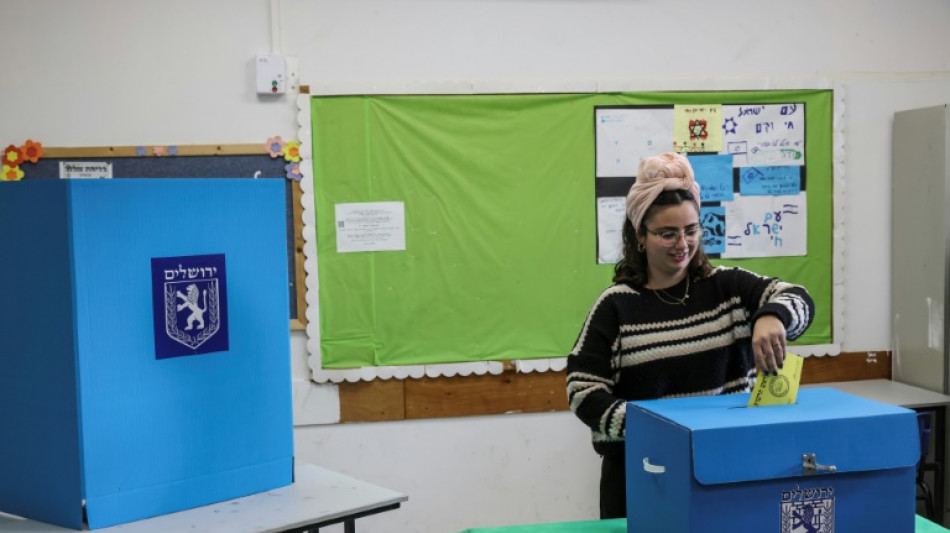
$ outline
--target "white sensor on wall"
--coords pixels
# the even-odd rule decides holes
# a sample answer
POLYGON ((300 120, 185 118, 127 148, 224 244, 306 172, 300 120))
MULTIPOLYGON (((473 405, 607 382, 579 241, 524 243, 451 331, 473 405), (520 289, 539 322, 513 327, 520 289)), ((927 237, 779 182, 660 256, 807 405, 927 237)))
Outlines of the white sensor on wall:
POLYGON ((256 60, 256 86, 258 94, 284 94, 286 91, 287 79, 287 63, 285 57, 280 54, 258 54, 256 60))

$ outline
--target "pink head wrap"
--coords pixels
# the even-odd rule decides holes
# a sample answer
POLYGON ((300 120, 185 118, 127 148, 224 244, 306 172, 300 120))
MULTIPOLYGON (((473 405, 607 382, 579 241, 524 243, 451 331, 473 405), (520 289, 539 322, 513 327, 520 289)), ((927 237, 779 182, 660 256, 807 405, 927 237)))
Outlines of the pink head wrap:
POLYGON ((694 172, 687 158, 677 153, 667 152, 656 156, 646 157, 640 162, 635 182, 628 193, 626 200, 626 213, 635 230, 639 229, 645 214, 661 192, 669 190, 687 190, 694 196, 694 202, 698 212, 700 208, 700 189, 694 178, 694 172))

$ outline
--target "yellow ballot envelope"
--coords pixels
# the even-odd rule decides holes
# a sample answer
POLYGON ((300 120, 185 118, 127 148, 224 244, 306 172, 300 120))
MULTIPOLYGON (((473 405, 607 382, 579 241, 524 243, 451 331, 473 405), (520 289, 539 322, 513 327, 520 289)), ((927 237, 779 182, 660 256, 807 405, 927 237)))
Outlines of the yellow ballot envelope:
POLYGON ((788 404, 794 404, 796 401, 800 383, 803 360, 801 356, 789 353, 785 357, 783 365, 776 375, 767 375, 760 371, 748 403, 748 407, 788 404))

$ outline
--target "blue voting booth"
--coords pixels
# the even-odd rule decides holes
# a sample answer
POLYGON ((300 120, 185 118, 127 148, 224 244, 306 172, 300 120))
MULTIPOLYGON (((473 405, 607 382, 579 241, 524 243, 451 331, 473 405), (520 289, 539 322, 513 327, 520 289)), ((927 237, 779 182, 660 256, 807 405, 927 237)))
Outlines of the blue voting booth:
POLYGON ((708 533, 747 531, 781 533, 871 531, 913 533, 915 526, 915 466, 920 454, 915 412, 876 402, 828 388, 799 390, 797 404, 747 408, 749 394, 628 402, 626 433, 627 502, 629 531, 699 532, 708 533))
POLYGON ((131 179, 127 180, 45 180, 5 183, 0 186, 0 291, 5 300, 0 317, 0 511, 71 528, 99 528, 243 496, 293 483, 293 460, 287 250, 284 186, 281 180, 223 179, 131 179))

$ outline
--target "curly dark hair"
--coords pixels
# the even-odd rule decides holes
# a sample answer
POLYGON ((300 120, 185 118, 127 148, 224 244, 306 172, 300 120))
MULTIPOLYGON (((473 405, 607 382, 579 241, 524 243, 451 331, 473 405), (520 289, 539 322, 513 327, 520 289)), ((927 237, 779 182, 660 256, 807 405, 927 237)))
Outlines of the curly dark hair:
MULTIPOLYGON (((646 236, 646 221, 650 220, 656 207, 678 205, 684 202, 693 202, 695 197, 687 190, 670 190, 661 192, 650 206, 644 216, 639 232, 635 231, 630 220, 626 218, 622 229, 623 249, 623 255, 620 261, 616 263, 614 270, 613 283, 630 283, 636 286, 645 286, 648 281, 647 257, 645 252, 638 249, 638 243, 637 236, 646 236)), ((694 280, 708 276, 712 272, 712 267, 700 243, 696 252, 687 268, 688 275, 694 280)))

